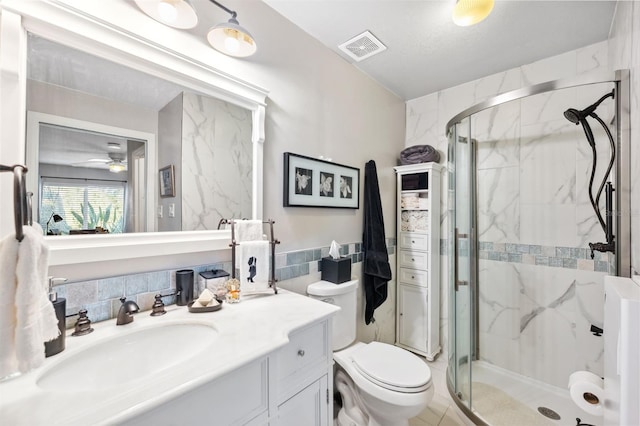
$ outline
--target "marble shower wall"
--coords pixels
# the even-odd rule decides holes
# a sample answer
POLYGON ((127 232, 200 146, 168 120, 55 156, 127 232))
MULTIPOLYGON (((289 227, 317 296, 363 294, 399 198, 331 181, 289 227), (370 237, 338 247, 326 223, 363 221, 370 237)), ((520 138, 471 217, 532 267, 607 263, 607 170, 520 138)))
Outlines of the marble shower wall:
POLYGON ((631 164, 631 264, 636 274, 640 274, 640 146, 638 142, 640 138, 640 3, 636 1, 618 1, 609 39, 609 61, 611 69, 630 69, 631 84, 630 97, 631 156, 630 160, 631 164))
POLYGON ((252 214, 252 143, 251 139, 252 123, 251 111, 220 100, 192 93, 184 92, 183 98, 182 143, 182 230, 216 230, 220 218, 250 218, 252 214))
MULTIPOLYGON (((587 242, 603 241, 604 236, 588 201, 587 185, 591 164, 591 152, 581 128, 569 123, 561 114, 568 108, 584 108, 612 89, 612 85, 598 85, 538 95, 506 104, 475 114, 471 119, 472 137, 478 141, 477 157, 478 199, 478 230, 480 243, 520 247, 532 246, 568 250, 584 248, 587 242)), ((588 333, 589 324, 603 325, 603 273, 594 271, 594 262, 572 258, 562 264, 535 265, 535 255, 522 256, 516 253, 512 258, 491 260, 487 258, 480 260, 480 345, 482 358, 499 366, 562 387, 573 370, 587 369, 602 374, 602 340, 588 333), (550 367, 543 359, 562 361, 550 367)), ((570 77, 591 71, 607 69, 607 42, 602 42, 526 65, 407 102, 407 121, 406 146, 429 144, 437 148, 446 162, 447 149, 446 124, 454 115, 475 104, 497 94, 546 81, 570 77)), ((444 266, 441 281, 441 340, 446 349, 448 333, 448 268, 444 266)), ((603 175, 609 150, 606 134, 593 125, 600 160, 596 177, 603 175)), ((446 237, 448 230, 447 199, 442 197, 441 233, 446 237)), ((613 109, 609 100, 597 110, 606 123, 611 119, 613 109)), ((447 194, 448 178, 443 174, 442 193, 447 194)), ((448 265, 447 255, 443 253, 442 266, 448 265)))

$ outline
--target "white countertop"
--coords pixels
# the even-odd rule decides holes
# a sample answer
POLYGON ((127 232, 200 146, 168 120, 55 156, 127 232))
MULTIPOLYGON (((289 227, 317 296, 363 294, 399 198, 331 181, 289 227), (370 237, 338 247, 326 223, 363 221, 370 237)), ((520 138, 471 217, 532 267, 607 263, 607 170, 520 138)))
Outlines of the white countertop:
MULTIPOLYGON (((250 295, 237 304, 224 303, 220 311, 203 313, 190 313, 186 306, 166 306, 167 315, 151 318, 150 311, 135 313, 133 323, 117 327, 115 319, 93 324, 94 332, 88 335, 78 337, 70 336, 73 330, 69 330, 66 339, 66 350, 45 360, 43 366, 26 374, 0 383, 0 423, 7 425, 89 425, 119 423, 161 404, 272 352, 288 343, 288 334, 294 330, 333 315, 340 308, 280 289, 278 295, 250 295), (38 379, 45 373, 67 358, 96 343, 152 325, 178 323, 189 321, 204 322, 212 325, 219 333, 209 350, 195 355, 186 361, 158 373, 149 378, 114 388, 91 391, 68 389, 54 392, 42 389, 37 384, 38 379)), ((165 344, 172 345, 170 339, 165 344)))

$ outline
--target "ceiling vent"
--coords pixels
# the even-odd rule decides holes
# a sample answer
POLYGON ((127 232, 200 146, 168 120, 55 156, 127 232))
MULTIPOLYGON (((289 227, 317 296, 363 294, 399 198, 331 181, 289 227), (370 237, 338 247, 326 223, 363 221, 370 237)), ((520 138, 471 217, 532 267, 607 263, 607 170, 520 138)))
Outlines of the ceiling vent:
POLYGON ((338 48, 347 54, 351 58, 358 62, 377 54, 387 49, 387 47, 368 31, 366 31, 361 34, 353 38, 338 46, 338 48))

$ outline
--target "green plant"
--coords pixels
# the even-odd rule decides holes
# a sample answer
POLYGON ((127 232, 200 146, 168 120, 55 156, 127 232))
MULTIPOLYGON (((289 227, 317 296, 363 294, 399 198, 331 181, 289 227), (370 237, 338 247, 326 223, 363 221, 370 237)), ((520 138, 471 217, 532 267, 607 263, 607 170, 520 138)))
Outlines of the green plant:
POLYGON ((93 229, 100 227, 107 230, 111 233, 123 233, 124 218, 121 214, 118 218, 118 208, 116 207, 112 209, 113 205, 109 205, 103 212, 102 207, 99 206, 97 212, 90 202, 88 202, 86 210, 81 203, 80 208, 81 214, 76 211, 70 211, 80 228, 84 227, 86 216, 86 229, 93 229))

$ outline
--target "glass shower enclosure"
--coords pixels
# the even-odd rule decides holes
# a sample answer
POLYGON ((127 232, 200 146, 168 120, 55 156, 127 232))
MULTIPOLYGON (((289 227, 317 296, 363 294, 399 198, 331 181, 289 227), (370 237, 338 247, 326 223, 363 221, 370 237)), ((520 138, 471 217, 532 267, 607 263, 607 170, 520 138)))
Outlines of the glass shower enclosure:
POLYGON ((603 419, 582 412, 569 398, 567 384, 570 373, 586 369, 602 376, 603 340, 595 327, 602 327, 604 300, 604 275, 630 275, 629 130, 629 72, 624 70, 549 82, 502 94, 459 113, 447 124, 448 146, 448 199, 449 319, 448 388, 455 402, 475 424, 505 425, 575 424, 577 417, 587 424, 600 425, 603 419), (596 144, 588 143, 585 129, 562 116, 571 107, 577 112, 612 90, 615 97, 606 99, 593 111, 611 131, 616 149, 613 169, 607 174, 608 161, 613 152, 606 131, 585 111, 596 144), (591 251, 589 243, 605 242, 605 232, 590 201, 598 197, 598 207, 605 219, 607 206, 615 237, 614 252, 591 251), (597 191, 609 181, 616 190, 608 207, 604 190, 597 191))

